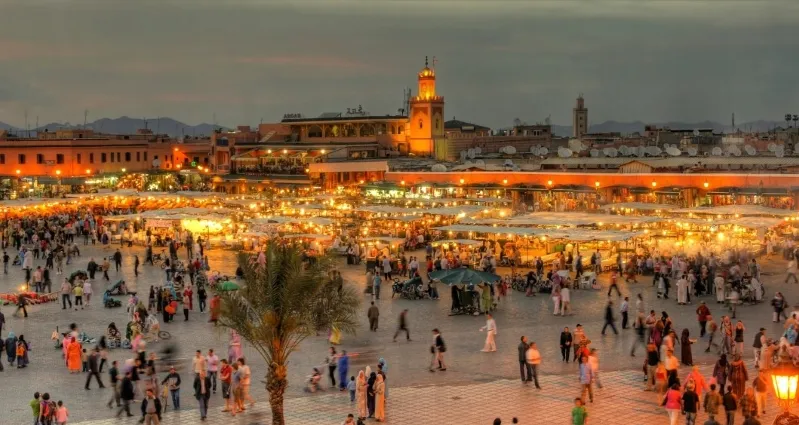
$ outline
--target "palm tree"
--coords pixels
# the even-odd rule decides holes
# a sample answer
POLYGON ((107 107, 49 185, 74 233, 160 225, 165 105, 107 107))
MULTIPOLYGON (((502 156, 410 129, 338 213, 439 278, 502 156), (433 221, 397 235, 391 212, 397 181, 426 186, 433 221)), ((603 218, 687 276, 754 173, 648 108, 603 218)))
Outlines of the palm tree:
POLYGON ((356 328, 356 319, 360 299, 353 288, 339 286, 327 276, 333 265, 329 258, 321 258, 310 265, 303 261, 301 248, 297 245, 279 245, 273 241, 268 244, 266 250, 266 262, 263 266, 243 252, 238 255, 238 262, 244 272, 242 287, 238 291, 222 292, 218 324, 234 330, 257 350, 268 366, 266 388, 269 393, 273 425, 284 425, 283 401, 288 382, 287 377, 287 366, 289 357, 304 339, 324 329, 335 327, 345 333, 353 333, 356 328))
POLYGON ((785 118, 784 118, 786 123, 786 127, 787 129, 790 125, 790 121, 792 120, 792 114, 785 114, 785 118))

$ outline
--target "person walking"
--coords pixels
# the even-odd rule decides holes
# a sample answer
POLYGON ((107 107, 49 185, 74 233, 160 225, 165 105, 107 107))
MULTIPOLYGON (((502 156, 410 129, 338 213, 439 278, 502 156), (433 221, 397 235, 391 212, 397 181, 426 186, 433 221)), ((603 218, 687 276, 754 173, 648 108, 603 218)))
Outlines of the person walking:
POLYGON ((58 425, 66 425, 68 421, 69 413, 67 408, 68 407, 64 406, 62 399, 57 402, 57 406, 55 414, 55 423, 58 425))
POLYGON ((376 421, 381 422, 385 421, 385 385, 383 376, 379 373, 376 377, 376 382, 375 382, 373 391, 375 395, 375 399, 374 403, 375 407, 374 412, 374 417, 376 421))
POLYGON ((646 348, 645 336, 646 332, 646 326, 644 320, 643 313, 638 313, 633 326, 636 332, 631 349, 630 356, 635 358, 635 351, 638 345, 646 348))
POLYGON ((759 412, 764 415, 766 414, 767 392, 768 392, 767 373, 766 371, 761 369, 758 373, 753 382, 752 386, 754 389, 754 393, 757 406, 756 412, 759 412))
POLYGON ((437 362, 438 364, 438 370, 442 371, 446 371, 446 365, 444 359, 444 354, 446 351, 446 346, 442 337, 439 330, 436 328, 432 330, 434 341, 431 347, 432 358, 430 368, 429 367, 430 372, 435 372, 434 367, 437 362))
POLYGON ((486 331, 486 338, 484 348, 480 351, 485 352, 496 352, 495 336, 497 332, 496 324, 491 314, 487 312, 486 317, 486 326, 480 328, 480 331, 486 331))
MULTIPOLYGON (((588 413, 585 407, 582 399, 578 397, 574 399, 575 408, 574 406, 571 412, 572 421, 572 425, 586 425, 587 423, 588 413)), ((514 417, 514 423, 516 422, 514 417)))
POLYGON ((521 381, 526 384, 531 380, 532 372, 530 363, 527 362, 526 354, 529 347, 526 336, 521 336, 520 340, 520 344, 518 346, 518 355, 520 371, 521 381))
POLYGON ((613 312, 613 303, 609 300, 606 306, 605 311, 605 323, 600 334, 605 335, 606 327, 610 326, 614 332, 614 334, 618 335, 618 332, 615 326, 615 320, 613 312))
POLYGON ((682 396, 679 384, 673 384, 666 393, 661 404, 666 409, 669 419, 669 425, 677 425, 682 408, 682 396))
POLYGON ((593 381, 593 376, 592 369, 588 361, 588 357, 583 355, 580 359, 579 372, 579 379, 581 387, 581 394, 580 398, 584 401, 586 392, 588 393, 590 402, 593 403, 593 391, 592 387, 593 381))
POLYGON ((356 382, 356 394, 358 418, 361 421, 365 420, 368 415, 367 402, 368 397, 367 392, 368 385, 366 376, 364 371, 360 370, 356 382))
POLYGON ((121 267, 122 263, 122 255, 119 249, 117 249, 113 256, 116 272, 118 273, 121 267))
POLYGON ((707 332, 708 338, 708 345, 705 352, 710 352, 710 349, 714 346, 719 348, 718 344, 714 342, 718 330, 718 326, 710 314, 707 317, 707 322, 705 327, 707 332))
POLYGON ((787 267, 786 274, 786 278, 784 283, 788 283, 789 280, 792 280, 792 283, 799 283, 799 279, 797 279, 797 260, 793 257, 789 262, 787 267))
POLYGON ((709 316, 710 318, 711 313, 705 302, 702 300, 696 310, 697 318, 699 324, 700 330, 700 338, 704 337, 706 333, 706 326, 709 316))
POLYGON ((621 304, 620 308, 620 312, 622 316, 622 329, 628 329, 628 319, 629 301, 629 297, 625 295, 624 299, 621 304))
POLYGON ((207 416, 208 408, 208 403, 210 398, 211 388, 211 382, 209 377, 205 373, 201 373, 195 376, 194 384, 195 398, 198 400, 200 416, 201 421, 205 421, 207 416))
POLYGON ((206 363, 209 377, 212 383, 212 391, 215 395, 217 388, 217 382, 220 360, 218 356, 215 353, 213 349, 209 349, 206 358, 206 363))
POLYGON ((681 358, 682 364, 686 365, 691 366, 693 365, 691 345, 697 340, 690 338, 690 334, 688 329, 684 328, 681 334, 680 342, 681 346, 681 358))
POLYGON ((560 347, 561 351, 562 361, 568 363, 572 346, 573 338, 571 333, 568 327, 565 327, 560 336, 560 347))
POLYGON ((84 289, 82 285, 78 283, 75 286, 72 290, 74 295, 75 301, 74 306, 75 304, 75 311, 78 311, 77 306, 80 305, 81 307, 81 311, 84 307, 83 298, 84 289))
POLYGON ((698 395, 695 390, 694 382, 689 382, 682 396, 682 411, 686 418, 686 425, 695 425, 700 400, 698 395))
POLYGON ((648 343, 647 348, 646 365, 647 377, 645 391, 652 391, 656 384, 656 374, 660 363, 659 358, 657 347, 652 343, 648 343))
POLYGON ((189 313, 191 301, 191 299, 188 294, 184 293, 182 300, 183 306, 184 317, 184 321, 188 321, 189 319, 189 313))
POLYGON ((703 402, 703 406, 704 410, 709 417, 709 421, 715 421, 715 416, 719 414, 719 409, 723 402, 722 396, 719 393, 716 388, 716 384, 710 384, 710 390, 705 396, 703 402))
POLYGON ((105 387, 101 380, 99 372, 100 355, 99 348, 94 348, 92 352, 88 358, 88 365, 89 373, 86 380, 85 387, 86 391, 90 389, 89 385, 92 377, 94 376, 98 384, 101 389, 105 387))
POLYGON ((408 309, 405 309, 400 313, 398 325, 398 328, 394 335, 393 340, 395 342, 398 335, 403 331, 406 333, 406 340, 411 341, 407 323, 407 317, 408 309))
POLYGON ((180 410, 180 391, 181 379, 180 375, 176 372, 176 368, 174 367, 170 367, 169 374, 162 380, 161 385, 166 385, 170 395, 171 400, 175 410, 180 410))
POLYGON ((526 354, 526 362, 528 366, 528 370, 527 383, 531 380, 530 374, 532 374, 532 379, 537 389, 541 389, 538 379, 538 369, 541 363, 541 355, 535 343, 536 342, 531 342, 528 347, 526 354))
POLYGON ((155 393, 153 389, 149 388, 146 391, 146 395, 141 404, 142 422, 146 425, 160 425, 162 406, 159 398, 155 397, 155 393))
POLYGON ((725 393, 722 398, 722 405, 724 406, 726 418, 726 425, 734 425, 735 414, 738 407, 738 397, 733 393, 733 389, 731 385, 728 385, 725 393))
POLYGON ((138 268, 140 265, 140 260, 138 255, 135 255, 134 258, 134 276, 137 277, 139 276, 138 268))
POLYGON ((231 412, 231 382, 233 369, 226 359, 221 359, 220 362, 221 365, 219 373, 219 377, 221 384, 222 396, 225 402, 225 405, 222 411, 225 412, 231 412))
POLYGON ((754 340, 752 345, 754 354, 754 362, 755 368, 760 368, 760 363, 761 353, 763 346, 767 344, 767 339, 765 335, 766 329, 764 328, 760 328, 758 333, 755 334, 754 340))
POLYGON ((121 407, 120 384, 118 364, 116 360, 111 362, 111 367, 109 370, 109 375, 110 385, 112 389, 113 393, 107 404, 108 408, 111 409, 112 407, 112 403, 116 403, 117 408, 121 407))
POLYGON ((61 290, 62 300, 62 309, 67 309, 66 305, 69 303, 69 309, 72 309, 72 302, 71 298, 72 288, 67 278, 65 278, 62 283, 60 290, 61 290))
POLYGON ((116 416, 119 417, 123 411, 125 412, 127 417, 135 416, 130 413, 130 405, 134 399, 134 385, 132 379, 132 371, 127 371, 124 378, 122 380, 120 387, 120 396, 122 400, 122 407, 119 408, 116 416))
POLYGON ((375 305, 374 301, 371 301, 371 304, 368 310, 367 315, 369 322, 369 327, 371 332, 376 332, 378 328, 379 310, 377 306, 375 305))

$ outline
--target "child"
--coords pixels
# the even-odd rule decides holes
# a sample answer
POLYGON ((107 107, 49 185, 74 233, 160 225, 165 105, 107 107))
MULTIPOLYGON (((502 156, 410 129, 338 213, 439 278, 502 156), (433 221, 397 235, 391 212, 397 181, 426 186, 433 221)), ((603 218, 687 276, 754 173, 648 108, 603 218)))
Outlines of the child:
POLYGON ((664 395, 666 390, 667 376, 666 370, 663 362, 659 362, 655 372, 655 382, 656 390, 660 397, 664 395))
POLYGON ((63 404, 63 403, 60 399, 57 403, 56 417, 56 421, 58 425, 63 425, 67 424, 68 416, 69 414, 67 408, 63 404))
POLYGON ((347 386, 347 390, 349 391, 351 404, 355 402, 356 388, 355 376, 351 376, 350 382, 349 382, 347 386))
POLYGON ((587 423, 588 414, 587 411, 583 405, 582 399, 578 397, 574 399, 575 406, 571 412, 573 425, 586 425, 587 423))
POLYGON ((82 362, 82 372, 87 372, 89 371, 88 364, 88 358, 87 351, 84 347, 82 350, 81 358, 82 362))

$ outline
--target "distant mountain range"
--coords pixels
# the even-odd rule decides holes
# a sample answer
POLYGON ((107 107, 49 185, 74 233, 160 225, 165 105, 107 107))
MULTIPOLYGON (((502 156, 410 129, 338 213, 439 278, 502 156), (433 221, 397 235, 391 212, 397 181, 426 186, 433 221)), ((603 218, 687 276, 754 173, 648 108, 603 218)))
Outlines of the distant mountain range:
MULTIPOLYGON (((209 136, 216 128, 229 129, 206 123, 195 125, 189 125, 174 119, 166 117, 149 119, 145 123, 143 119, 124 116, 116 119, 104 118, 88 123, 87 127, 101 133, 116 134, 135 134, 139 129, 148 128, 155 133, 167 134, 173 137, 188 136, 209 136)), ((761 132, 771 130, 776 127, 785 127, 785 122, 758 120, 737 124, 735 130, 728 125, 712 121, 704 121, 692 123, 678 122, 648 123, 661 127, 667 127, 671 129, 704 129, 711 128, 716 132, 730 132, 736 130, 761 132)), ((640 121, 628 122, 620 122, 611 120, 589 126, 589 133, 605 133, 616 132, 626 135, 643 132, 646 123, 640 121)), ((30 129, 32 137, 39 131, 54 131, 58 129, 81 128, 82 125, 66 123, 52 123, 30 129)), ((572 126, 552 124, 553 132, 556 136, 568 137, 572 135, 572 126)), ((24 129, 0 122, 0 130, 9 130, 24 135, 24 129)))
MULTIPOLYGON (((589 133, 604 133, 617 132, 623 135, 628 135, 632 133, 643 133, 645 125, 655 125, 659 127, 667 127, 671 129, 706 129, 711 128, 715 132, 719 133, 724 132, 731 132, 736 130, 762 132, 774 129, 776 127, 785 127, 785 122, 775 121, 759 120, 737 124, 735 130, 731 126, 712 121, 705 121, 692 123, 680 122, 646 123, 640 121, 630 122, 607 121, 589 126, 589 133)), ((552 125, 553 133, 558 136, 569 137, 572 135, 572 126, 552 125)))
MULTIPOLYGON (((134 134, 140 129, 148 128, 157 134, 167 134, 173 137, 190 136, 206 136, 211 134, 215 128, 228 129, 213 124, 203 123, 196 125, 189 125, 171 118, 166 117, 149 119, 132 118, 124 116, 115 119, 103 118, 86 124, 86 127, 99 133, 116 134, 134 134)), ((83 125, 74 124, 68 123, 51 123, 30 129, 31 136, 35 136, 38 131, 82 128, 83 125)), ((0 122, 0 130, 12 131, 20 135, 26 135, 25 129, 0 122)))

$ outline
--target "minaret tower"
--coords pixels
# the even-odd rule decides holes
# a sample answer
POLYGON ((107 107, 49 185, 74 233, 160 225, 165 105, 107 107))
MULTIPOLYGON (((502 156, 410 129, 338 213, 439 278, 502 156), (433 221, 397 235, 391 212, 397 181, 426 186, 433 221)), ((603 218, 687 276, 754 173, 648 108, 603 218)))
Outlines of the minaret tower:
POLYGON ((426 156, 436 154, 439 149, 446 148, 444 128, 444 97, 436 95, 436 81, 435 70, 430 68, 426 56, 425 67, 417 74, 418 90, 417 95, 411 98, 410 103, 409 123, 410 127, 409 136, 410 152, 426 156))
POLYGON ((580 138, 587 133, 588 125, 588 111, 585 107, 584 100, 582 93, 576 100, 576 104, 573 110, 573 138, 580 138))

